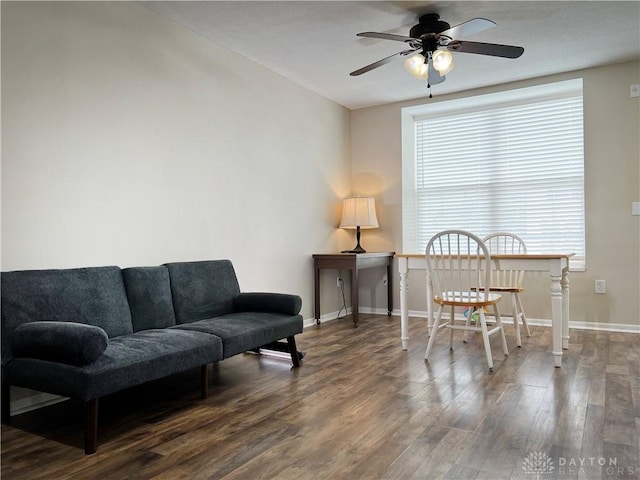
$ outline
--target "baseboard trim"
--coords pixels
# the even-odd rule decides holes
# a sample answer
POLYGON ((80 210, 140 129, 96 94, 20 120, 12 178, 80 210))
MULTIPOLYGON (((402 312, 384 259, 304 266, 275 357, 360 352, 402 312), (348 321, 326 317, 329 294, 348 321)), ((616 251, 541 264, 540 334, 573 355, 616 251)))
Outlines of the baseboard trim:
MULTIPOLYGON (((588 330, 640 334, 640 325, 636 325, 613 323, 593 322, 571 321, 569 323, 570 329, 588 330)), ((528 324, 538 326, 551 327, 552 323, 550 319, 540 319, 527 317, 528 324)), ((372 309, 367 307, 359 308, 359 313, 386 315, 388 310, 379 308, 372 309)), ((409 310, 409 317, 427 318, 427 312, 422 311, 409 310)), ((395 308, 392 312, 392 316, 400 316, 400 310, 395 308)), ((512 318, 507 315, 504 319, 504 323, 513 323, 512 318)))
MULTIPOLYGON (((347 308, 346 313, 335 311, 322 315, 321 314, 320 321, 321 323, 325 323, 331 321, 338 320, 338 313, 341 313, 343 315, 339 318, 343 318, 343 316, 350 315, 352 311, 351 308, 347 308)), ((303 319, 303 328, 307 328, 309 327, 316 326, 316 319, 314 318, 303 319)), ((364 313, 362 309, 359 309, 359 311, 364 313)))

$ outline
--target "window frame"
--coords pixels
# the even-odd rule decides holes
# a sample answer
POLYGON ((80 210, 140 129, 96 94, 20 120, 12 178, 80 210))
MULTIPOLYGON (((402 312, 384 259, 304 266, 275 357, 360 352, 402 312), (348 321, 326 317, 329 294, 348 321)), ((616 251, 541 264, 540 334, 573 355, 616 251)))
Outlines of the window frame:
MULTIPOLYGON (((575 79, 475 96, 434 102, 428 104, 401 108, 402 154, 402 232, 403 252, 408 253, 425 253, 418 251, 418 216, 416 178, 416 122, 435 116, 468 113, 483 110, 500 108, 531 103, 537 100, 545 101, 579 95, 583 100, 582 137, 582 246, 584 253, 572 252, 578 254, 571 258, 570 266, 572 270, 584 271, 586 267, 586 254, 585 169, 584 138, 584 99, 582 78, 575 79)), ((543 252, 532 251, 529 253, 563 253, 550 248, 543 252)), ((493 233, 489 231, 480 234, 493 233)))

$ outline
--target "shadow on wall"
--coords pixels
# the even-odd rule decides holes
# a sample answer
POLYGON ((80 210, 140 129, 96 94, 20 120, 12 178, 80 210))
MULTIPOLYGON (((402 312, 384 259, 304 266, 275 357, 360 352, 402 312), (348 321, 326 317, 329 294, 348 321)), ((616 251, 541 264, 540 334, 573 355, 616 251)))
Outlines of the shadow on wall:
POLYGON ((357 174, 352 177, 352 194, 355 195, 379 197, 383 191, 383 182, 380 176, 372 173, 363 172, 357 174))
POLYGON ((356 174, 352 178, 352 196, 361 196, 374 197, 375 201, 376 213, 379 229, 367 230, 362 233, 362 246, 369 252, 387 250, 381 246, 388 242, 388 237, 383 234, 385 227, 388 227, 390 220, 386 214, 386 209, 383 204, 384 182, 380 176, 372 173, 364 172, 356 174))

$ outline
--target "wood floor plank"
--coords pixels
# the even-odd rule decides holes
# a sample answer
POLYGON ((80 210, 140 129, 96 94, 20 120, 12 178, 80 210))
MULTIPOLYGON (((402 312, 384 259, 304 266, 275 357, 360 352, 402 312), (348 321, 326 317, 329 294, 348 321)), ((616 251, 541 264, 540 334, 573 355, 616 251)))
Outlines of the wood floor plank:
POLYGON ((555 468, 539 477, 553 479, 640 478, 640 344, 638 335, 574 330, 560 370, 553 366, 550 328, 532 326, 532 337, 523 337, 522 347, 517 349, 512 328, 506 327, 509 357, 502 357, 498 343, 494 344, 494 372, 488 373, 481 340, 474 335, 466 344, 458 338, 452 353, 445 335, 438 341, 428 362, 423 359, 428 335, 425 319, 410 318, 411 338, 408 352, 400 349, 398 317, 361 314, 359 327, 354 330, 350 317, 308 328, 297 338, 298 348, 307 353, 300 368, 292 369, 289 360, 251 354, 238 355, 209 368, 209 399, 199 399, 199 369, 130 389, 102 399, 97 454, 85 456, 82 447, 82 419, 78 402, 65 402, 17 416, 1 428, 1 476, 15 480, 70 480, 91 478, 148 480, 343 479, 536 479, 522 467, 531 454, 546 456, 555 468), (595 461, 616 462, 614 472, 600 465, 583 465, 595 461))

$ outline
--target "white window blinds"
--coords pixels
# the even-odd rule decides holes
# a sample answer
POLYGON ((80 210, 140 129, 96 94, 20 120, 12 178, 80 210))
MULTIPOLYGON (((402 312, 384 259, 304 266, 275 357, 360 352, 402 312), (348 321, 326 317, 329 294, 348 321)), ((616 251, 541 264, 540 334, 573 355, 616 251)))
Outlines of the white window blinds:
POLYGON ((584 268, 584 173, 582 81, 560 93, 528 90, 524 98, 517 98, 513 91, 506 94, 508 99, 493 93, 490 101, 471 107, 458 101, 450 112, 441 101, 436 112, 413 116, 413 145, 411 173, 403 181, 411 180, 411 184, 402 186, 413 190, 403 195, 404 250, 423 253, 429 239, 439 231, 452 228, 468 230, 480 236, 499 231, 513 232, 524 239, 529 253, 576 253, 571 266, 584 268))

